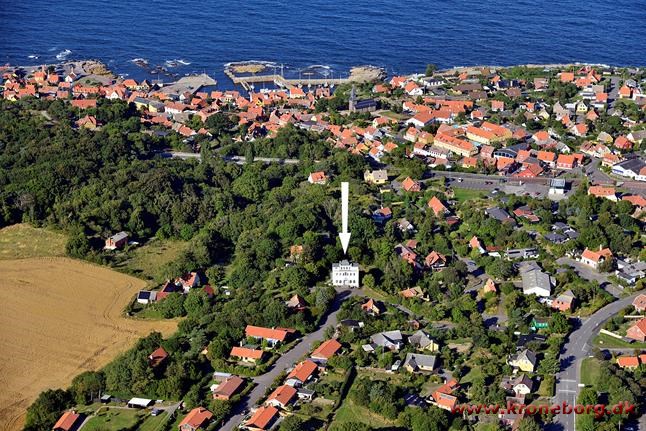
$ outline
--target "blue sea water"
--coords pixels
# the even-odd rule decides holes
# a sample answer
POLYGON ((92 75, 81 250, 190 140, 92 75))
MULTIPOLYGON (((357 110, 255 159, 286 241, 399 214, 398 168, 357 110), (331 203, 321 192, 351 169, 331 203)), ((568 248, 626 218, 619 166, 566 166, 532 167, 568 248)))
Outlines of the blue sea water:
POLYGON ((444 67, 481 64, 506 65, 525 63, 590 62, 617 65, 646 65, 646 0, 603 0, 519 1, 437 0, 396 2, 379 0, 303 0, 299 1, 225 0, 153 0, 149 1, 101 0, 44 0, 18 1, 0 0, 0 63, 27 65, 54 62, 69 50, 68 59, 98 58, 118 73, 139 78, 154 78, 131 61, 136 58, 146 59, 151 66, 170 64, 169 70, 180 75, 205 71, 226 86, 228 82, 222 72, 225 62, 246 60, 265 60, 284 64, 293 75, 313 64, 329 66, 332 76, 344 76, 352 65, 371 64, 385 67, 389 74, 422 72, 428 62, 444 67))

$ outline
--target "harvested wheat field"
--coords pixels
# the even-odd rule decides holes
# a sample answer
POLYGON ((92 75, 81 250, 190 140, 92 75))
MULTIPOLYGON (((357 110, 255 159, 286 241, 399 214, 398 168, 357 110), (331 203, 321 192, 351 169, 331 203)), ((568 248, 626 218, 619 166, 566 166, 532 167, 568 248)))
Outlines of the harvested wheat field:
POLYGON ((147 284, 143 281, 99 266, 61 257, 41 257, 15 260, 0 260, 0 301, 2 308, 0 315, 0 388, 0 430, 19 430, 22 426, 26 409, 42 390, 68 386, 74 376, 85 370, 92 370, 102 367, 118 354, 133 345, 136 340, 154 330, 168 335, 176 329, 176 322, 168 321, 153 322, 128 319, 122 315, 123 310, 136 292, 147 284))

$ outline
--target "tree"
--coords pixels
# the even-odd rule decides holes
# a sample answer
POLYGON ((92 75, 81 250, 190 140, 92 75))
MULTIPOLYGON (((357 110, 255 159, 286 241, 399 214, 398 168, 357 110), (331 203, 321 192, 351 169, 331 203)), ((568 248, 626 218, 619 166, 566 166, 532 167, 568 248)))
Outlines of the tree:
POLYGON ((87 371, 80 374, 73 379, 69 390, 77 404, 89 404, 93 399, 98 397, 101 391, 105 389, 105 378, 102 372, 87 371))
POLYGON ((63 411, 72 405, 72 397, 70 392, 60 389, 48 390, 41 393, 31 406, 27 410, 26 420, 24 429, 27 431, 42 431, 51 430, 63 411))
POLYGON ((541 431, 541 428, 539 424, 533 417, 529 416, 521 419, 517 429, 519 431, 541 431))
POLYGON ((425 72, 425 74, 428 78, 429 77, 433 75, 437 69, 437 66, 434 64, 427 64, 425 72))
POLYGON ((569 332, 570 328, 570 324, 567 318, 563 314, 559 313, 554 313, 551 318, 549 324, 549 328, 551 332, 561 334, 565 334, 569 332))
POLYGON ((301 431, 304 427, 306 421, 299 416, 293 415, 287 417, 282 421, 280 426, 279 431, 301 431))

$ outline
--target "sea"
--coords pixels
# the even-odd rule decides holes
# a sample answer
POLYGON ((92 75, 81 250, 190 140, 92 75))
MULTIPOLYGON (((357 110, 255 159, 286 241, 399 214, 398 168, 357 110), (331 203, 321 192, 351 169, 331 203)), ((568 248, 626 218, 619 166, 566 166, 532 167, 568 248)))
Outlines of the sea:
POLYGON ((482 65, 544 64, 574 62, 629 66, 646 64, 646 0, 532 0, 505 1, 501 0, 420 0, 398 1, 370 0, 272 0, 152 0, 148 1, 102 0, 41 0, 19 1, 0 0, 0 64, 33 65, 80 59, 99 59, 117 74, 130 77, 165 80, 194 73, 207 73, 218 81, 219 87, 228 88, 234 86, 223 72, 226 63, 253 60, 268 62, 269 67, 291 76, 315 76, 346 77, 351 66, 368 64, 383 67, 389 75, 423 72, 428 62, 443 68, 457 66, 482 65), (163 74, 150 72, 164 70, 163 74))

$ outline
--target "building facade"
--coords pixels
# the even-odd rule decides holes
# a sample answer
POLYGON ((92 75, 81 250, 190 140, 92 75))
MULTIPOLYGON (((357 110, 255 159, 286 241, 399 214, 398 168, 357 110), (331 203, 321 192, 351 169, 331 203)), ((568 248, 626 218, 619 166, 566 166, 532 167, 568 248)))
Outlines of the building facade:
POLYGON ((331 277, 333 286, 338 286, 359 287, 359 265, 356 263, 351 263, 344 259, 343 261, 333 264, 331 277))

